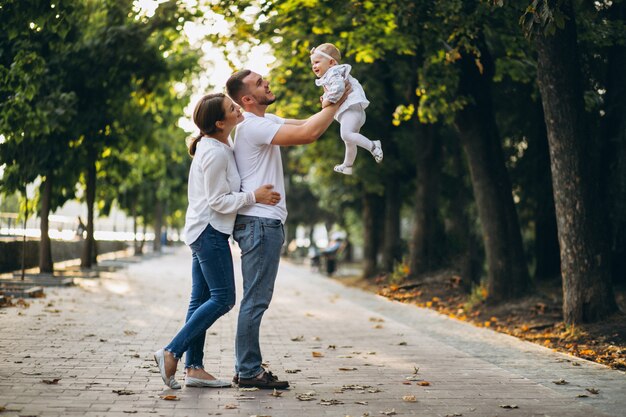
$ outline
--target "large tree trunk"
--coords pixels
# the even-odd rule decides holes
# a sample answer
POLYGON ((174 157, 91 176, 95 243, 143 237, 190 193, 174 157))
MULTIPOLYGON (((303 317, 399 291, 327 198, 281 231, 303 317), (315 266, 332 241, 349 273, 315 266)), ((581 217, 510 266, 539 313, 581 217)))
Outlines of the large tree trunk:
POLYGON ((51 241, 49 235, 49 218, 53 179, 51 174, 46 176, 46 177, 40 188, 41 207, 40 212, 40 231, 39 264, 40 273, 53 273, 53 264, 51 252, 51 241))
POLYGON ((91 154, 88 160, 86 187, 87 219, 87 223, 86 227, 87 231, 87 235, 84 244, 81 259, 81 268, 91 268, 93 264, 95 251, 94 226, 94 207, 96 191, 96 175, 95 156, 91 154))
POLYGON ((486 47, 482 47, 481 61, 484 72, 478 67, 474 57, 466 54, 461 58, 460 69, 459 93, 473 100, 455 116, 455 125, 458 130, 462 145, 467 157, 482 230, 488 269, 487 281, 488 301, 494 303, 520 296, 527 290, 530 281, 525 260, 519 223, 512 195, 512 188, 506 167, 492 107, 491 88, 491 80, 493 72, 493 63, 486 47))
POLYGON ((596 321, 617 310, 611 285, 610 256, 604 212, 605 208, 600 202, 597 183, 598 173, 594 160, 597 153, 593 150, 584 108, 581 71, 578 56, 575 18, 572 8, 572 2, 564 2, 562 11, 565 15, 565 25, 563 29, 556 28, 554 35, 539 33, 535 35, 534 42, 538 52, 537 79, 542 97, 550 148, 551 165, 560 247, 564 297, 563 310, 565 323, 572 324, 596 321))
MULTIPOLYGON (((605 140, 603 165, 605 178, 600 182, 606 190, 605 194, 608 198, 609 216, 611 223, 612 237, 611 241, 612 261, 612 275, 613 283, 626 283, 626 116, 626 78, 623 71, 626 67, 626 45, 615 44, 609 50, 608 56, 606 106, 603 127, 603 136, 605 140)), ((626 18, 626 3, 622 2, 613 4, 611 10, 611 20, 625 22, 626 18)))
POLYGON ((533 103, 533 131, 529 137, 529 145, 525 158, 531 159, 531 164, 528 168, 532 170, 531 179, 532 183, 528 185, 529 191, 536 205, 534 209, 534 243, 533 247, 536 264, 534 276, 537 280, 546 280, 560 277, 560 259, 557 226, 553 195, 553 190, 551 181, 549 147, 545 124, 545 119, 541 103, 533 103))
POLYGON ((155 237, 153 243, 153 250, 155 253, 161 251, 161 236, 163 224, 163 202, 157 198, 155 205, 154 231, 155 237))
POLYGON ((478 238, 472 231, 470 217, 468 213, 473 202, 470 187, 463 182, 467 175, 467 170, 463 162, 460 145, 452 144, 446 148, 450 165, 450 173, 453 183, 451 192, 447 234, 446 241, 448 247, 447 255, 455 259, 454 265, 459 271, 463 288, 469 292, 473 286, 480 283, 481 270, 484 260, 480 252, 480 242, 478 238))
POLYGON ((377 272, 377 257, 380 244, 378 231, 380 224, 379 220, 381 216, 380 209, 380 197, 374 194, 369 193, 365 193, 362 198, 362 203, 363 207, 362 214, 364 241, 363 255, 364 259, 363 270, 363 278, 369 278, 374 277, 377 272))
POLYGON ((435 132, 436 127, 432 125, 421 125, 417 122, 416 129, 419 133, 416 143, 417 158, 416 167, 416 183, 415 202, 413 212, 413 225, 410 242, 409 269, 412 277, 416 277, 420 274, 438 266, 441 261, 439 247, 442 241, 442 233, 439 233, 440 225, 437 213, 438 204, 442 145, 440 138, 436 137, 435 132))
POLYGON ((385 186, 385 197, 384 224, 383 228, 384 232, 383 240, 382 261, 382 267, 385 272, 392 272, 395 263, 401 259, 402 253, 402 245, 400 229, 400 212, 402 200, 400 196, 400 185, 397 178, 388 177, 385 186))

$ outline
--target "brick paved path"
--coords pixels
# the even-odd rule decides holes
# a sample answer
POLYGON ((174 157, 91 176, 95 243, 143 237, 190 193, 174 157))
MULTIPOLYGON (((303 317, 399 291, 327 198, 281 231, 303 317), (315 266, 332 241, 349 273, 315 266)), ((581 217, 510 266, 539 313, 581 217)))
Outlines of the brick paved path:
MULTIPOLYGON (((392 415, 489 417, 498 416, 626 416, 626 376, 619 372, 484 329, 446 318, 433 312, 388 301, 309 272, 307 268, 282 262, 274 300, 262 326, 263 355, 275 373, 290 380, 293 387, 276 398, 266 391, 184 388, 178 391, 165 389, 152 360, 152 352, 170 341, 184 318, 189 288, 189 251, 184 247, 160 257, 145 260, 113 273, 101 273, 101 278, 81 281, 81 287, 48 289, 46 299, 32 301, 29 308, 0 309, 0 411, 0 416, 271 416, 275 417, 324 416, 351 417, 392 415), (162 395, 177 395, 178 401, 163 400, 162 395), (551 382, 562 379, 569 382, 561 386, 551 382), (591 394, 586 388, 599 389, 599 394, 591 394), (418 385, 425 380, 431 385, 418 385)), ((226 379, 232 377, 236 309, 217 322, 207 338, 205 365, 208 371, 226 379)), ((176 375, 182 380, 181 367, 176 375)))

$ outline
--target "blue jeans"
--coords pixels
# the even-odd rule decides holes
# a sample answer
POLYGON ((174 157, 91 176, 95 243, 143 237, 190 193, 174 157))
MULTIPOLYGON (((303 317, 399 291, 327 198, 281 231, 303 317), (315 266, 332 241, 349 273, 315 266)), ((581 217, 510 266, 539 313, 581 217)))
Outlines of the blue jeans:
POLYGON ((238 215, 236 219, 233 236, 238 243, 242 253, 243 297, 240 308, 235 345, 235 351, 236 359, 235 370, 241 378, 251 378, 261 373, 263 369, 261 366, 262 358, 259 341, 259 334, 262 317, 269 306, 272 297, 280 259, 281 250, 284 240, 284 229, 280 220, 258 217, 238 215))
POLYGON ((199 237, 190 246, 192 253, 192 290, 185 325, 165 349, 170 352, 179 360, 186 351, 186 368, 203 368, 203 353, 206 331, 217 319, 232 309, 235 303, 235 293, 234 274, 232 258, 228 241, 229 235, 217 231, 209 224, 199 237))

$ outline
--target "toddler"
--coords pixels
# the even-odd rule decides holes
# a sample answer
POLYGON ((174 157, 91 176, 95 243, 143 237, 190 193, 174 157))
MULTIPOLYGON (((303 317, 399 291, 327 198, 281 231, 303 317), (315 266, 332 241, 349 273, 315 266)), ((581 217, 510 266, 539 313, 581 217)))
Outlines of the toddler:
POLYGON ((365 109, 369 104, 362 87, 358 81, 350 75, 351 66, 347 64, 339 64, 341 57, 339 50, 332 44, 324 43, 311 50, 310 57, 313 71, 318 78, 315 82, 317 86, 323 86, 325 92, 321 98, 323 108, 338 101, 344 93, 346 80, 350 83, 352 90, 344 103, 340 106, 335 115, 335 119, 340 123, 340 135, 345 144, 345 155, 343 163, 334 167, 334 171, 348 175, 352 174, 353 166, 357 153, 357 146, 367 149, 373 156, 376 162, 380 163, 383 159, 383 153, 380 140, 372 141, 358 132, 366 120, 365 109))

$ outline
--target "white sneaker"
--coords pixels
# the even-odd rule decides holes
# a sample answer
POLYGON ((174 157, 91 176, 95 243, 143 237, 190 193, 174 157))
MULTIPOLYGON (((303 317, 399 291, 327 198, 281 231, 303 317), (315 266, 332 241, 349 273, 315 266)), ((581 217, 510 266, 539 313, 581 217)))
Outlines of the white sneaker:
POLYGON ((173 389, 181 389, 181 385, 176 380, 174 375, 169 376, 169 379, 166 375, 165 368, 165 352, 163 348, 154 353, 154 359, 158 367, 163 381, 165 385, 173 389))
POLYGON ((347 175, 352 175, 353 170, 352 166, 349 166, 342 164, 338 165, 337 165, 334 167, 334 171, 340 173, 347 175))
POLYGON ((213 380, 209 380, 191 377, 187 376, 185 379, 185 387, 196 387, 203 388, 203 387, 210 388, 222 388, 231 387, 232 385, 230 382, 217 379, 213 380))
POLYGON ((374 158, 376 162, 377 163, 378 163, 382 162, 383 158, 383 152, 380 141, 376 140, 377 141, 371 141, 373 142, 373 146, 371 150, 370 151, 374 158))

